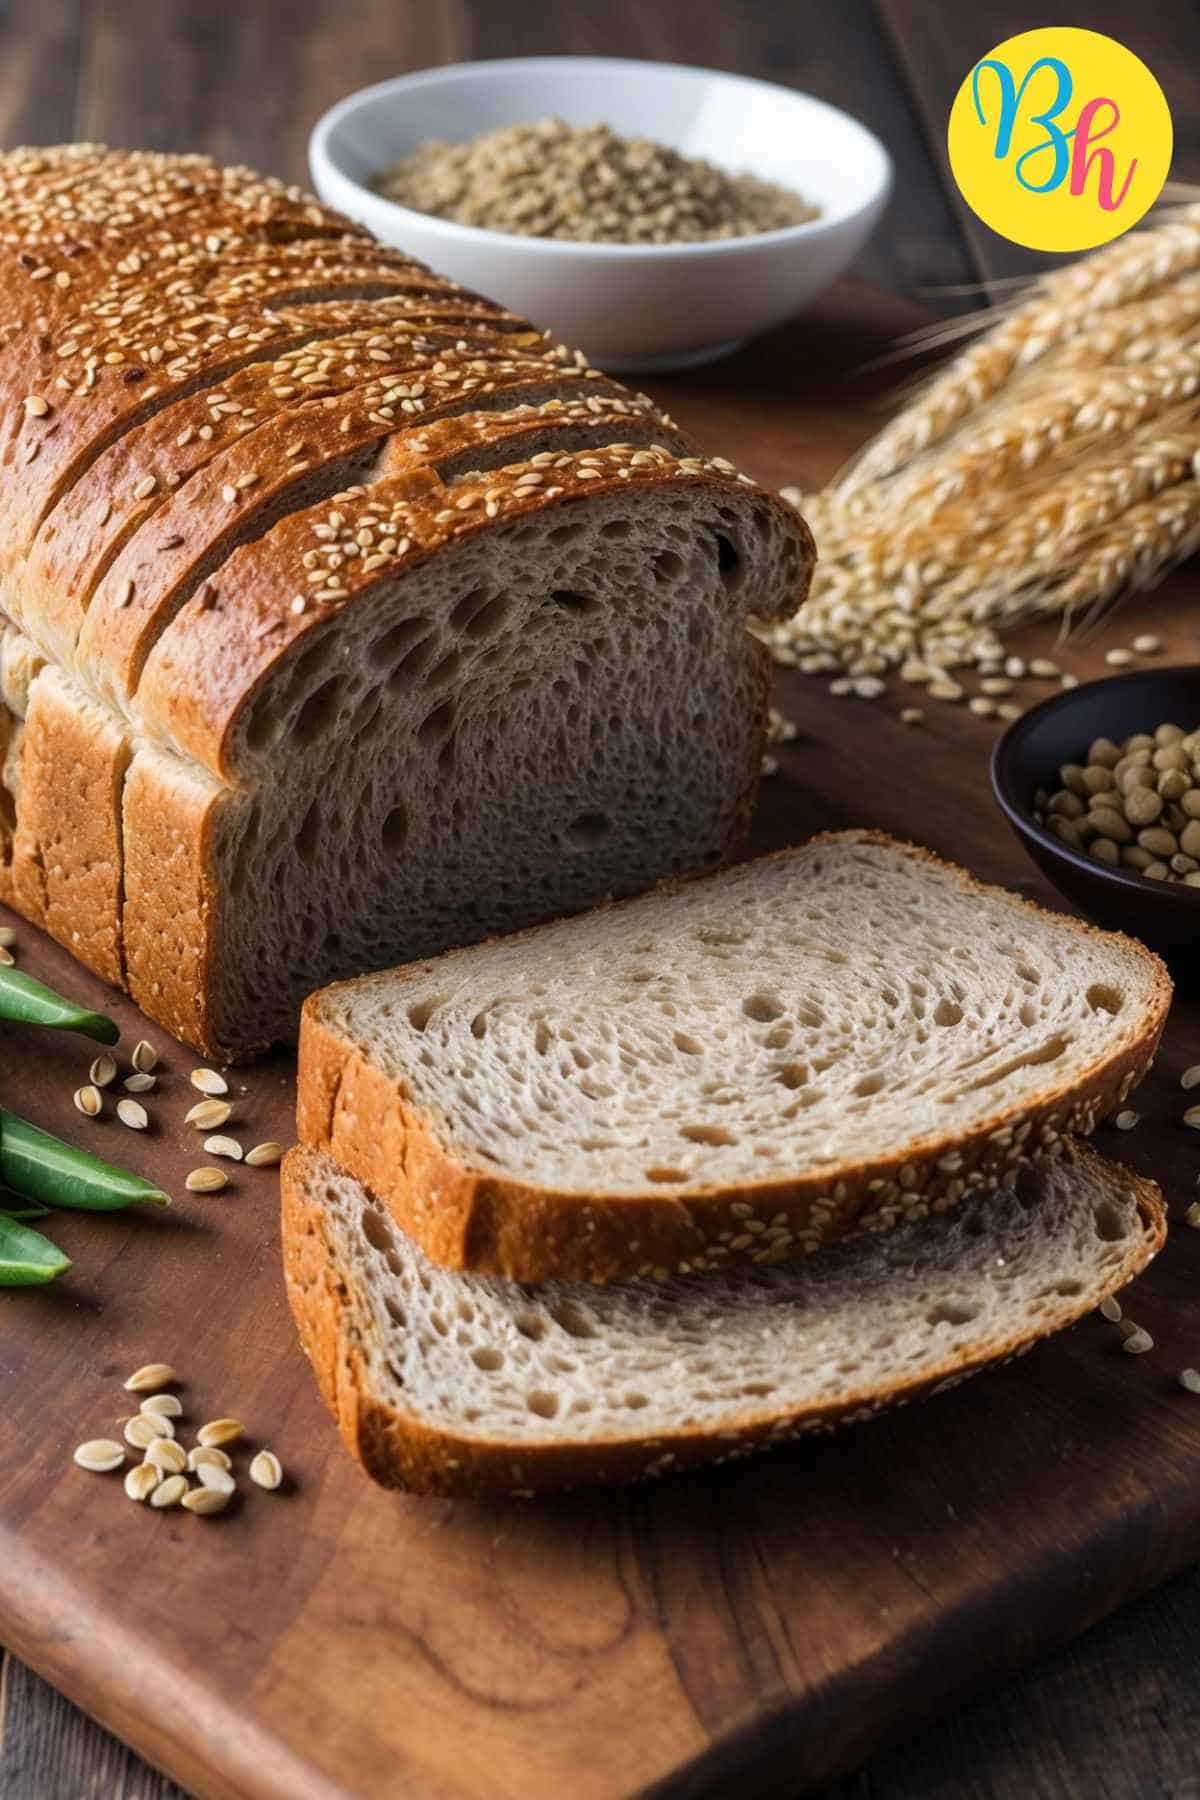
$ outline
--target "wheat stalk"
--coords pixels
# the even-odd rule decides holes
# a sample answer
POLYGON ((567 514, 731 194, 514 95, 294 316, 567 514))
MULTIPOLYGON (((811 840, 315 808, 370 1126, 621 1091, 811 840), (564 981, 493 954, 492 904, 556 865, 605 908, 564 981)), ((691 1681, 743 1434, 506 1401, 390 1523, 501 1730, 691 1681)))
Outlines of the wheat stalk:
POLYGON ((1200 531, 1200 205, 1188 204, 1156 227, 1135 234, 1040 281, 1027 301, 1002 317, 987 337, 967 348, 872 442, 843 476, 804 503, 822 553, 811 596, 799 619, 764 631, 779 659, 816 672, 875 673, 904 662, 941 669, 1002 660, 1001 627, 1032 612, 1070 617, 1109 605, 1121 592, 1145 586, 1197 545, 1200 531))
POLYGON ((1129 234, 1082 261, 1046 275, 1036 284, 1032 297, 956 358, 947 370, 933 378, 921 396, 876 437, 845 474, 842 484, 846 491, 893 472, 946 436, 950 429, 998 392, 1018 368, 1031 366, 1066 339, 1087 330, 1099 317, 1200 267, 1200 205, 1188 205, 1160 225, 1129 234))

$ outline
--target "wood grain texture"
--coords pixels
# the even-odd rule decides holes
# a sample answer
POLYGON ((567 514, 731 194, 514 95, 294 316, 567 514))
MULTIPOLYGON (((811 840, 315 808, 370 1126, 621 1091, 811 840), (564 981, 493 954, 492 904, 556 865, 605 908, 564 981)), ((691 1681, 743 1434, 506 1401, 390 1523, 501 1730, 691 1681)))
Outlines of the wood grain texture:
MULTIPOLYGON (((1153 1276, 1162 1354, 1129 1367, 1089 1325, 1029 1367, 1004 1403, 976 1395, 817 1454, 697 1490, 633 1495, 608 1508, 573 1503, 529 1533, 527 1517, 472 1522, 392 1504, 380 1529, 367 1533, 323 1622, 340 1644, 322 1672, 336 1683, 356 1657, 398 1655, 425 1679, 370 1688, 371 1705, 433 1734, 460 1731, 464 1704, 484 1741, 471 1763, 491 1783, 493 1751, 562 1708, 566 1787, 621 1778, 619 1736, 642 1725, 663 1757, 693 1749, 700 1759, 664 1792, 747 1793, 745 1760, 703 1752, 708 1733, 729 1735, 804 1668, 814 1672, 815 1738, 830 1730, 829 1765, 862 1756, 866 1740, 846 1742, 825 1677, 839 1650, 808 1590, 841 1513, 861 1500, 858 1541, 832 1560, 855 1629, 947 1600, 943 1559, 1015 1563, 1035 1532, 1029 1495, 1011 1518, 988 1497, 988 1483, 1024 1482, 1051 1440, 1064 1542, 1082 1538, 1083 1522, 1061 1512, 1079 1482, 1134 1500, 1134 1523, 1090 1552, 1081 1574, 1052 1594, 1062 1632, 1083 1600, 1089 1615, 1169 1566, 1197 1524, 1185 1477, 1196 1446, 1177 1448, 1163 1495, 1139 1428, 1141 1391, 1152 1389, 1149 1439, 1189 1417, 1169 1368, 1197 1355, 1182 1322, 1196 1257, 1181 1232, 1153 1276), (957 1459, 971 1468, 966 1521, 930 1500, 908 1512, 909 1464, 936 1484, 957 1459), (596 1737, 573 1692, 607 1687, 610 1728, 596 1737), (464 1634, 439 1617, 465 1594, 480 1613, 464 1634), (1054 1409, 1082 1373, 1093 1413, 1054 1409), (587 1610, 558 1597, 600 1568, 587 1610), (992 1419, 1008 1403, 1022 1419, 989 1446, 992 1419), (1093 1416, 1101 1428, 1094 1458, 1075 1454, 1093 1416), (790 1546, 776 1578, 772 1533, 790 1546), (534 1580, 543 1599, 531 1612, 520 1596, 534 1580), (835 1497, 809 1504, 815 1475, 835 1497)), ((478 0, 198 3, 193 0, 9 0, 0 13, 0 142, 101 135, 119 143, 205 149, 303 180, 306 131, 319 110, 356 84, 459 56, 568 51, 674 57, 797 83, 858 113, 882 135, 898 164, 897 200, 859 270, 897 293, 1014 268, 946 192, 942 138, 948 98, 972 59, 1029 17, 990 3, 986 17, 896 0, 742 6, 710 0, 675 9, 596 0, 541 11, 478 0)), ((306 1508, 299 1540, 262 1525, 266 1505, 227 1521, 150 1521, 97 1481, 86 1514, 60 1465, 77 1421, 61 1419, 51 1445, 36 1406, 0 1411, 2 1480, 35 1443, 41 1472, 25 1485, 16 1543, 29 1527, 45 1558, 21 1591, 40 1623, 21 1638, 27 1653, 199 1792, 234 1792, 178 1740, 177 1723, 294 1797, 330 1791, 273 1756, 252 1721, 304 1714, 316 1642, 297 1592, 342 1567, 339 1546, 377 1501, 352 1476, 289 1351, 267 1265, 274 1226, 269 1207, 233 1197, 216 1233, 74 1223, 80 1275, 41 1310, 54 1352, 20 1344, 22 1366, 82 1401, 113 1407, 110 1348, 141 1349, 151 1321, 179 1334, 191 1369, 231 1398, 230 1363, 282 1353, 265 1397, 300 1445, 305 1482, 284 1513, 306 1508), (218 1632, 179 1633, 179 1606, 206 1610, 232 1584, 238 1601, 219 1652, 230 1659, 231 1728, 213 1709, 201 1672, 218 1632), (103 1695, 85 1675, 99 1633, 112 1671, 148 1629, 165 1633, 170 1667, 103 1695), (105 1606, 97 1619, 67 1601, 57 1569, 64 1544, 82 1555, 105 1606), (201 1575, 185 1558, 200 1543, 201 1575)), ((1084 1790, 1116 1800, 1192 1800, 1196 1780, 1196 1577, 1187 1577, 824 1795, 824 1800, 1072 1800, 1084 1790)), ((787 842, 817 824, 873 819, 918 831, 1002 878, 1023 880, 1029 869, 995 829, 980 771, 990 728, 940 711, 917 745, 888 712, 832 702, 813 684, 790 684, 789 707, 811 728, 764 799, 762 842, 787 842)), ((661 390, 696 429, 770 479, 815 482, 873 419, 874 395, 852 376, 856 344, 909 317, 857 295, 853 315, 783 334, 748 360, 661 390)), ((174 1800, 178 1793, 10 1657, 0 1707, 0 1794, 7 1800, 174 1800)), ((1117 30, 1160 72, 1176 113, 1177 173, 1195 176, 1200 113, 1193 13, 1173 0, 1120 17, 1106 1, 1055 15, 1117 30)), ((1179 1100, 1168 1079, 1155 1085, 1156 1128, 1106 1145, 1192 1190, 1197 1141, 1171 1126, 1179 1100)), ((77 1132, 63 1097, 79 1056, 51 1069, 44 1040, 21 1046, 4 1090, 77 1132)), ((764 1726, 755 1753, 759 1791, 794 1796, 812 1776, 810 1755, 764 1726)), ((988 1646, 996 1670, 1031 1653, 1041 1620, 1016 1591, 1002 1597, 1002 1640, 988 1646)), ((877 1677, 955 1690, 932 1647, 916 1629, 877 1677)), ((346 1726, 315 1705, 305 1728, 336 1761, 346 1726)), ((0 1385, 17 1385, 10 1308, 0 1308, 0 1385)), ((374 1793, 417 1793, 409 1763, 392 1761, 374 1793)), ((79 972, 47 945, 28 960, 74 986, 79 972)), ((1167 1040, 1173 1066, 1200 1050, 1187 1017, 1167 1040)), ((254 1075, 254 1090, 286 1115, 279 1075, 254 1075)), ((1196 632, 1179 617, 1178 654, 1196 655, 1196 632)), ((1182 577, 1171 590, 1180 611, 1195 589, 1182 577)), ((139 1144, 125 1133, 112 1150, 132 1159, 139 1144)), ((952 1656, 971 1636, 959 1614, 952 1656)))

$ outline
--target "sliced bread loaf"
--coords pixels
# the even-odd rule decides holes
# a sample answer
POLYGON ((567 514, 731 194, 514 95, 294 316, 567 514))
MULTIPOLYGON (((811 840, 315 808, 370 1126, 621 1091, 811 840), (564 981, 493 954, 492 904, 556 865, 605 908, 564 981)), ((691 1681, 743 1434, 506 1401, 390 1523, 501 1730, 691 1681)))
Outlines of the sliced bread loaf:
POLYGON ((427 1492, 530 1494, 593 1480, 628 1479, 741 1455, 803 1432, 824 1429, 945 1388, 990 1362, 1016 1355, 1087 1313, 1144 1267, 1165 1239, 1165 1216, 1156 1187, 1074 1145, 1059 1160, 1022 1173, 1009 1190, 975 1194, 953 1212, 836 1245, 798 1264, 596 1286, 559 1280, 528 1288, 497 1277, 452 1274, 431 1264, 360 1186, 325 1156, 301 1149, 290 1152, 283 1170, 284 1247, 289 1299, 322 1390, 351 1451, 377 1481, 427 1492))
POLYGON ((1172 991, 1162 963, 1142 947, 986 887, 926 852, 867 832, 850 832, 540 930, 333 987, 307 1001, 301 1035, 299 1134, 370 1187, 434 1262, 537 1282, 552 1276, 597 1280, 783 1259, 860 1228, 946 1207, 1031 1156, 1055 1151, 1067 1132, 1087 1132, 1142 1079, 1155 1050, 1172 991))

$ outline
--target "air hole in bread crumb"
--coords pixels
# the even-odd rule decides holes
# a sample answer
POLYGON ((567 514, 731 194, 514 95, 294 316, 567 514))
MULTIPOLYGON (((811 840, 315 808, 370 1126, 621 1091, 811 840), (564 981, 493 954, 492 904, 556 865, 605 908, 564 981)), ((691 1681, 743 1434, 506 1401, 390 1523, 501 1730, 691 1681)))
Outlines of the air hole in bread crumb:
POLYGON ((1018 1016, 1022 1025, 1028 1028, 1036 1024, 1039 1016, 1037 1007, 1033 1002, 1026 1000, 1021 1005, 1018 1011, 1018 1016))
POLYGON ((397 693, 414 685, 433 652, 435 639, 430 635, 414 645, 392 670, 386 682, 390 692, 397 693))
POLYGON ((295 837, 295 854, 302 863, 311 864, 317 855, 321 835, 320 800, 314 800, 307 810, 295 837))
POLYGON ((335 676, 310 694, 301 707, 292 729, 292 735, 302 744, 311 744, 326 733, 335 719, 342 691, 342 680, 335 676))
POLYGON ((579 1339, 590 1339, 597 1335, 594 1324, 581 1306, 568 1302, 552 1305, 549 1309, 550 1315, 556 1324, 571 1337, 579 1339))
POLYGON ((780 1017, 784 1009, 782 1003, 777 996, 759 992, 749 996, 742 1002, 742 1010, 745 1015, 756 1022, 770 1023, 780 1017))
POLYGON ((885 1077, 882 1072, 877 1071, 863 1075, 854 1086, 852 1092, 855 1096, 866 1097, 879 1093, 885 1085, 885 1077))
POLYGON ((410 1027, 417 1032, 424 1032, 437 1008, 444 1003, 446 996, 440 994, 427 998, 415 1003, 408 1008, 407 1016, 410 1027))
POLYGON ((429 630, 429 620, 423 617, 404 619, 385 632, 368 650, 368 659, 376 667, 390 669, 401 655, 410 648, 414 641, 429 630))
POLYGON ((655 578, 670 581, 676 580, 683 571, 684 567, 683 559, 674 551, 665 550, 654 556, 653 567, 655 578))
POLYGON ((562 609, 580 614, 587 614, 597 610, 599 603, 595 598, 574 590, 566 589, 555 589, 551 595, 552 601, 562 609))
POLYGON ((391 1295, 385 1296, 384 1303, 385 1309, 393 1325, 401 1329, 405 1329, 408 1323, 406 1315, 397 1301, 391 1295))
POLYGON ((1097 1235, 1103 1242, 1116 1242, 1124 1239, 1127 1234, 1125 1222, 1118 1208, 1110 1201, 1102 1201, 1093 1209, 1093 1217, 1097 1235))
POLYGON ((737 1140, 733 1134, 721 1126, 710 1124, 688 1124, 680 1127, 680 1135, 690 1141, 715 1147, 735 1145, 737 1140))
POLYGON ((504 1357, 502 1351, 490 1346, 482 1346, 471 1351, 471 1359, 475 1366, 484 1372, 495 1372, 501 1369, 504 1363, 504 1357))
POLYGON ((441 743, 453 728, 455 712, 455 702, 451 699, 447 699, 438 706, 424 719, 417 732, 418 740, 426 746, 441 743))
POLYGON ((645 1178, 651 1182, 664 1184, 673 1183, 683 1183, 689 1181, 689 1176, 687 1172, 681 1169, 667 1166, 655 1165, 645 1170, 645 1178))
POLYGON ((580 848, 593 845, 603 840, 612 829, 612 821, 606 814, 599 812, 591 812, 578 815, 567 828, 566 837, 580 848))
POLYGON ((673 1041, 676 1049, 685 1055, 698 1056, 703 1054, 704 1046, 699 1040, 687 1033, 680 1031, 675 1031, 673 1041))
POLYGON ((462 657, 459 651, 451 650, 431 669, 426 677, 426 686, 432 690, 444 686, 454 678, 461 665, 462 657))
POLYGON ((1039 985, 1041 979, 1040 972, 1032 966, 1019 961, 1015 966, 1015 972, 1019 979, 1032 985, 1039 985))
POLYGON ((473 1017, 470 1027, 472 1036, 477 1039, 485 1038, 487 1031, 487 1008, 484 1008, 473 1017))
MULTIPOLYGON (((549 542, 557 545, 573 541, 580 536, 584 529, 582 523, 570 523, 554 527, 546 534, 549 542)), ((617 535, 611 526, 604 529, 606 535, 617 535)), ((626 523, 625 530, 628 533, 629 527, 626 523)))
POLYGON ((933 1013, 933 1022, 940 1026, 947 1027, 959 1024, 963 1016, 962 1008, 953 1001, 943 998, 938 1003, 933 1013))
POLYGON ((544 1419, 554 1419, 559 1409, 558 1396, 546 1390, 531 1390, 526 1396, 526 1404, 529 1411, 544 1419))
POLYGON ((933 1307, 926 1316, 926 1323, 932 1327, 942 1323, 957 1326, 971 1322, 977 1315, 978 1307, 963 1301, 944 1301, 933 1307))
MULTIPOLYGON (((616 519, 601 527, 600 537, 609 540, 623 540, 630 536, 632 528, 630 521, 623 519, 616 519)), ((550 535, 551 541, 557 541, 556 534, 552 531, 550 535)), ((579 527, 572 527, 576 531, 579 527)))
POLYGON ((382 846, 387 853, 393 854, 402 849, 408 834, 408 816, 404 805, 397 805, 389 811, 383 823, 381 834, 382 846))
POLYGON ((773 1383, 762 1381, 746 1383, 741 1390, 742 1395, 749 1397, 767 1397, 775 1391, 775 1387, 773 1383))
POLYGON ((537 1313, 529 1311, 517 1314, 514 1319, 515 1328, 523 1337, 535 1342, 539 1341, 545 1336, 547 1328, 545 1320, 537 1313))
POLYGON ((364 1237, 373 1250, 383 1254, 393 1247, 394 1239, 390 1226, 383 1216, 376 1208, 363 1208, 361 1223, 364 1237))
POLYGON ((805 1085, 809 1079, 809 1070, 805 1064, 798 1062, 789 1062, 778 1069, 774 1079, 789 1090, 795 1090, 805 1085))
POLYGON ((553 1033, 544 1019, 539 1019, 536 1024, 534 1038, 535 1049, 537 1053, 544 1056, 548 1053, 554 1042, 553 1033))
POLYGON ((718 571, 723 585, 730 591, 735 591, 741 584, 743 573, 740 556, 732 540, 721 533, 717 533, 716 538, 718 571))
POLYGON ((1086 1003, 1092 1011, 1115 1015, 1122 1009, 1124 998, 1118 989, 1106 983, 1094 983, 1087 988, 1085 996, 1086 1003))
POLYGON ((631 1410, 641 1410, 650 1404, 650 1398, 639 1391, 627 1392, 624 1398, 624 1405, 631 1410))
POLYGON ((466 634, 472 641, 479 642, 496 636, 503 628, 512 610, 512 601, 507 595, 498 595, 472 617, 466 628, 466 634))

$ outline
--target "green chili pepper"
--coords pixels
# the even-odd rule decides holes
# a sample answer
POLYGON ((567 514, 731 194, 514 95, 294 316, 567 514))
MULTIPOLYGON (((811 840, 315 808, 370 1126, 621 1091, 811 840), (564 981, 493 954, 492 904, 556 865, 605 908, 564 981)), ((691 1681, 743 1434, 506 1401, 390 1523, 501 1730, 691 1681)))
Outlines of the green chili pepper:
POLYGON ((13 1223, 7 1215, 0 1215, 0 1286, 14 1286, 40 1284, 50 1281, 72 1266, 70 1260, 44 1236, 19 1223, 13 1223))
POLYGON ((0 1183, 24 1197, 44 1206, 103 1211, 116 1210, 141 1202, 168 1206, 169 1197, 144 1179, 68 1145, 0 1108, 0 1183))
POLYGON ((107 1016, 82 1008, 27 974, 7 966, 0 966, 0 1019, 45 1026, 77 1032, 104 1044, 116 1044, 120 1035, 118 1026, 107 1016))

